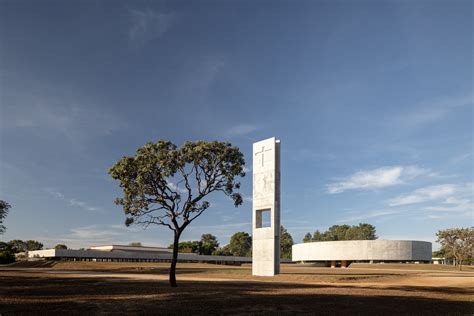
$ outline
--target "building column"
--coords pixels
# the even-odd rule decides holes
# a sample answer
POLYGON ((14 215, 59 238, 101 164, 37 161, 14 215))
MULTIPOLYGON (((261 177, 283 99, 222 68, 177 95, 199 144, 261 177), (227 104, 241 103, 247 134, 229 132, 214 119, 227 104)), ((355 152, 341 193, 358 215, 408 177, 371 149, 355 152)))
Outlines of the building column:
POLYGON ((341 263, 341 268, 347 268, 347 261, 346 260, 342 260, 341 263))
POLYGON ((331 261, 331 268, 336 268, 336 261, 331 261))

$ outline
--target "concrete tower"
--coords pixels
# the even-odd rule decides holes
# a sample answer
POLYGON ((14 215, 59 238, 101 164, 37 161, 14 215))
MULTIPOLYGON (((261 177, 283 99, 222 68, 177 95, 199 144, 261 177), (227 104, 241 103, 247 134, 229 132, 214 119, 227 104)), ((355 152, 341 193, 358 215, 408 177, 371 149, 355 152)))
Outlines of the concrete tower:
POLYGON ((252 266, 252 274, 262 276, 272 276, 279 273, 280 269, 280 141, 273 137, 253 144, 253 203, 252 266))

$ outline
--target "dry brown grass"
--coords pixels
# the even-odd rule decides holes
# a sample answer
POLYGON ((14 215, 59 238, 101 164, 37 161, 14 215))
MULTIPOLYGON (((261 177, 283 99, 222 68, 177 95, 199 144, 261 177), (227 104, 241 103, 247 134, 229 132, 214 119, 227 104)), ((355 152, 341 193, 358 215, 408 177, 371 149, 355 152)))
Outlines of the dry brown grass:
POLYGON ((297 265, 282 265, 282 274, 272 278, 251 276, 250 264, 242 267, 201 264, 178 264, 178 288, 169 288, 167 284, 168 264, 144 263, 127 263, 61 262, 49 268, 36 269, 28 268, 7 271, 0 269, 0 314, 113 314, 276 314, 396 314, 465 315, 474 313, 472 302, 474 273, 468 271, 460 272, 453 270, 437 271, 428 266, 422 271, 405 266, 396 266, 391 268, 387 265, 342 269, 319 268, 297 265))

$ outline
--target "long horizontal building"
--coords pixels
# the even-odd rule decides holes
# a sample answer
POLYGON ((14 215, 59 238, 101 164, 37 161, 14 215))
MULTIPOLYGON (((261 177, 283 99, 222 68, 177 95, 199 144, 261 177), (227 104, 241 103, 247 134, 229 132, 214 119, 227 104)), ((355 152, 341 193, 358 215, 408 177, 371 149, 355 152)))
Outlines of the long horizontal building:
MULTIPOLYGON (((50 249, 34 251, 28 251, 28 259, 66 260, 77 261, 134 262, 169 262, 172 258, 172 250, 167 248, 155 247, 130 246, 126 245, 103 245, 101 246, 93 246, 86 250, 60 249, 50 249)), ((178 253, 178 262, 201 262, 224 263, 249 263, 252 261, 250 257, 200 255, 193 253, 178 253)))
MULTIPOLYGON (((172 250, 167 248, 159 247, 151 247, 120 245, 101 245, 99 246, 92 246, 86 250, 60 249, 48 249, 28 252, 28 259, 33 260, 37 259, 54 260, 87 261, 110 262, 170 262, 172 258, 172 250)), ((178 253, 178 262, 199 262, 210 263, 233 264, 252 263, 252 257, 224 256, 204 255, 200 255, 193 253, 178 253)), ((282 259, 282 262, 291 263, 290 259, 282 259)))
POLYGON ((292 245, 292 260, 298 262, 314 262, 325 263, 326 265, 346 267, 352 262, 430 262, 432 257, 432 246, 431 242, 406 240, 353 240, 349 241, 339 241, 311 242, 292 245))

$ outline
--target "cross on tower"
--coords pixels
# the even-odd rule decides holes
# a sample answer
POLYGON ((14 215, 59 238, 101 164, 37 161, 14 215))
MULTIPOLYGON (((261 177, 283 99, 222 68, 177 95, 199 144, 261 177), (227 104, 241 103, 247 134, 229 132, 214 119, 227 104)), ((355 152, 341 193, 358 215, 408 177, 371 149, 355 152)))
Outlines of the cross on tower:
POLYGON ((263 149, 266 147, 265 146, 262 146, 262 150, 260 152, 256 152, 255 155, 256 157, 258 154, 262 154, 262 168, 264 165, 264 153, 268 151, 271 151, 271 149, 266 149, 268 150, 263 149))

